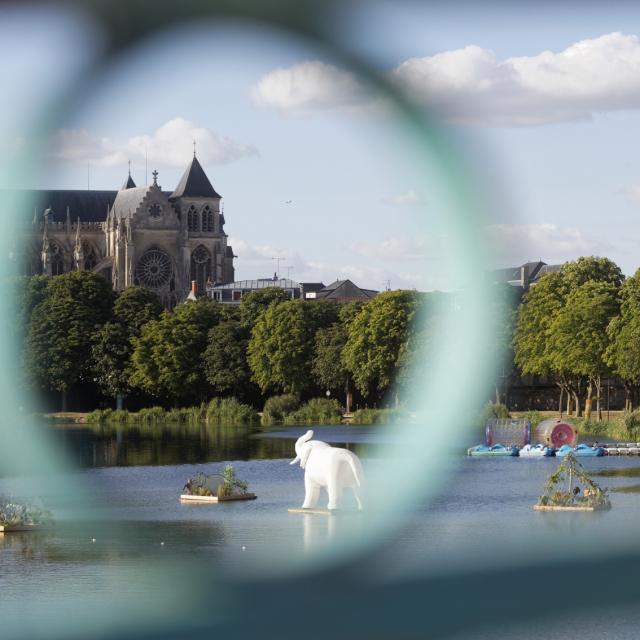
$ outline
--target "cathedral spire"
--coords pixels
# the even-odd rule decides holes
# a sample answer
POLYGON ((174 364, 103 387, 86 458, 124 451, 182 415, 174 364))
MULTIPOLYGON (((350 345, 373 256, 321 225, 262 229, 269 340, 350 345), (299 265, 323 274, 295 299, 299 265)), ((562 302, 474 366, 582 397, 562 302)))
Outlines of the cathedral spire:
POLYGON ((78 216, 77 224, 76 233, 75 244, 75 248, 77 252, 80 247, 81 249, 81 243, 80 222, 80 218, 78 216))
POLYGON ((128 176, 126 180, 121 188, 121 190, 125 190, 133 188, 136 188, 136 185, 131 176, 131 161, 128 161, 128 176))
POLYGON ((66 230, 67 234, 71 234, 71 224, 70 211, 69 206, 67 206, 66 211, 66 230))
POLYGON ((170 199, 184 197, 207 198, 219 198, 221 197, 215 190, 194 153, 194 156, 191 161, 174 192, 169 197, 170 199))

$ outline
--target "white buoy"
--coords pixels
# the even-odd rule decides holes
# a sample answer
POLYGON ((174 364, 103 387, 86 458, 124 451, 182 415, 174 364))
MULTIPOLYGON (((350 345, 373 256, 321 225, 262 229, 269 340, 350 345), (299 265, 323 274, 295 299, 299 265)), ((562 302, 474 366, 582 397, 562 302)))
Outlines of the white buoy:
POLYGON ((160 544, 161 546, 165 546, 163 545, 165 544, 163 540, 160 544))
POLYGON ((92 538, 92 543, 95 543, 96 542, 96 538, 92 538))
POLYGON ((244 552, 246 550, 246 546, 242 545, 244 546, 241 547, 244 552))

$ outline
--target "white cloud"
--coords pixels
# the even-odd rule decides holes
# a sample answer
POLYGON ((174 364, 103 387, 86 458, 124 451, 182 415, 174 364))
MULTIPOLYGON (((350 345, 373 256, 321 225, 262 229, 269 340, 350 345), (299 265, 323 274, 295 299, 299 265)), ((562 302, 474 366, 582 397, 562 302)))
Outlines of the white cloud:
POLYGON ((494 244, 497 262, 507 261, 519 264, 528 260, 536 260, 541 259, 547 263, 562 262, 584 255, 604 253, 611 248, 606 241, 595 241, 587 237, 578 229, 567 227, 560 227, 554 224, 534 224, 522 225, 498 224, 486 227, 488 238, 494 244))
MULTIPOLYGON (((401 63, 391 73, 392 78, 419 101, 441 112, 445 119, 462 124, 501 126, 536 125, 590 119, 597 113, 640 108, 640 41, 637 36, 616 32, 577 42, 560 52, 544 51, 537 55, 516 57, 498 60, 492 51, 474 45, 429 56, 412 58, 401 63)), ((319 62, 307 62, 285 69, 279 69, 263 77, 254 91, 262 104, 284 110, 306 110, 350 106, 365 106, 371 99, 358 80, 350 73, 319 62)))
POLYGON ((258 105, 275 108, 285 112, 302 112, 335 108, 347 108, 358 107, 369 102, 371 98, 363 86, 351 73, 320 61, 307 61, 285 68, 279 68, 264 75, 252 90, 253 99, 258 105))
POLYGON ((253 146, 238 143, 227 137, 222 136, 205 127, 198 127, 191 122, 180 117, 176 117, 162 125, 151 135, 134 136, 123 142, 119 142, 106 137, 98 137, 83 129, 64 129, 57 132, 53 141, 52 155, 55 159, 71 162, 88 162, 100 166, 112 166, 126 164, 127 160, 144 161, 145 153, 154 165, 183 168, 193 152, 193 140, 197 142, 198 159, 205 164, 224 164, 249 156, 257 156, 259 151, 253 146))
MULTIPOLYGON (((303 282, 316 282, 321 281, 328 284, 338 279, 350 279, 360 287, 381 290, 385 287, 385 283, 390 282, 392 288, 425 288, 426 280, 423 274, 389 269, 382 267, 374 267, 352 264, 324 262, 306 259, 296 251, 267 245, 252 245, 241 239, 230 237, 229 242, 238 258, 236 262, 236 279, 252 279, 272 276, 276 269, 276 263, 272 258, 279 255, 285 259, 280 262, 280 277, 286 277, 288 273, 292 279, 303 282)), ((380 254, 374 256, 379 260, 380 254)))
POLYGON ((349 245, 349 251, 362 256, 391 261, 404 261, 421 260, 427 255, 427 249, 425 241, 421 239, 411 239, 394 237, 390 237, 379 242, 357 242, 349 245))
POLYGON ((382 203, 394 206, 406 206, 404 207, 418 206, 424 203, 423 197, 413 189, 406 190, 406 192, 383 198, 382 203))

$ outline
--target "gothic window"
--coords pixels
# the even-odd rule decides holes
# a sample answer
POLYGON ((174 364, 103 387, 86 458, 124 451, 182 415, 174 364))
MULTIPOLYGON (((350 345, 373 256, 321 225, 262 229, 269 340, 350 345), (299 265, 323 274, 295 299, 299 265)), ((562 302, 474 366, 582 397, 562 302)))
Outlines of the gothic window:
POLYGON ((210 253, 203 245, 199 245, 192 253, 191 258, 191 280, 196 282, 197 288, 197 296, 204 295, 206 291, 206 285, 211 275, 211 266, 212 262, 210 253))
POLYGON ((50 246, 51 272, 52 276, 60 275, 64 273, 64 260, 61 247, 57 244, 52 242, 51 241, 50 246))
POLYGON ((92 271, 94 267, 98 264, 98 256, 96 251, 94 247, 90 245, 83 245, 84 263, 84 271, 92 271))
POLYGON ((192 232, 196 232, 200 230, 199 219, 198 213, 195 207, 192 204, 187 211, 187 223, 188 231, 192 232))
POLYGON ((173 271, 169 255, 165 252, 156 248, 151 248, 142 255, 137 264, 135 274, 135 278, 137 283, 149 289, 160 289, 166 286, 172 278, 173 271))
POLYGON ((202 211, 202 230, 205 232, 214 232, 214 213, 207 204, 202 211))

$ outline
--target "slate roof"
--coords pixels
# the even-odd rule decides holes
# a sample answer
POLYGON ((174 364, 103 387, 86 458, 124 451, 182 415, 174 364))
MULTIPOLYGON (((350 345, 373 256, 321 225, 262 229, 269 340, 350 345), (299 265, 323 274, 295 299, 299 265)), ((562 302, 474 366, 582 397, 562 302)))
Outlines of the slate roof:
POLYGON ((174 192, 170 195, 170 199, 185 197, 219 198, 221 197, 214 189, 195 155, 181 179, 174 192))
MULTIPOLYGON (((67 207, 69 207, 71 220, 76 221, 79 217, 82 222, 104 222, 107 218, 107 213, 116 199, 117 191, 78 190, 34 190, 30 192, 38 212, 38 219, 42 221, 43 211, 50 208, 53 212, 53 218, 49 217, 51 222, 65 222, 67 207)), ((30 221, 33 217, 33 209, 25 214, 30 221)))
POLYGON ((362 289, 349 280, 337 280, 317 292, 316 298, 329 299, 367 299, 375 297, 378 291, 362 289))
POLYGON ((113 205, 113 212, 116 218, 128 218, 135 212, 146 195, 150 187, 145 186, 126 189, 118 192, 113 205))
POLYGON ((516 282, 521 284, 522 280, 522 267, 526 269, 524 286, 526 287, 536 282, 546 273, 556 272, 560 270, 562 266, 561 264, 549 265, 541 261, 535 261, 533 262, 528 262, 520 266, 494 270, 490 272, 490 276, 493 282, 502 283, 516 282))

